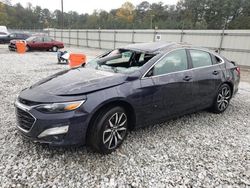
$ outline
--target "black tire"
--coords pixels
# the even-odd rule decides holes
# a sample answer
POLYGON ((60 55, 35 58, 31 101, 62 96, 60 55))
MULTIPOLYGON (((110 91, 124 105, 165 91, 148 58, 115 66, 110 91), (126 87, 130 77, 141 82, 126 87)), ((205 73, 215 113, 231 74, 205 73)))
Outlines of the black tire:
POLYGON ((88 132, 87 145, 93 150, 99 153, 105 154, 109 154, 116 150, 123 142, 125 139, 127 135, 128 131, 128 117, 125 110, 121 107, 117 106, 116 107, 112 107, 102 110, 97 117, 91 126, 88 132))
POLYGON ((30 51, 30 47, 28 46, 26 46, 26 52, 30 51))
POLYGON ((56 46, 54 46, 50 49, 54 52, 57 52, 58 51, 58 47, 56 46))
POLYGON ((213 112, 219 114, 219 113, 223 113, 228 107, 230 102, 230 100, 232 96, 232 92, 230 86, 227 84, 222 84, 219 89, 215 98, 214 101, 212 108, 211 108, 213 112))

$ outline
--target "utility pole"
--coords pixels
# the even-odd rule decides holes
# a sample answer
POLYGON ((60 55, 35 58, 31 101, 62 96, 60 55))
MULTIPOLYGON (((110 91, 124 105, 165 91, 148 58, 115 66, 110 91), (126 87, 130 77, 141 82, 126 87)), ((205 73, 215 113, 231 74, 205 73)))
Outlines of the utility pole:
POLYGON ((61 0, 61 5, 62 19, 62 26, 61 26, 63 30, 64 28, 64 15, 63 4, 63 0, 61 0))
POLYGON ((153 29, 153 19, 155 15, 151 14, 150 17, 150 28, 153 29))

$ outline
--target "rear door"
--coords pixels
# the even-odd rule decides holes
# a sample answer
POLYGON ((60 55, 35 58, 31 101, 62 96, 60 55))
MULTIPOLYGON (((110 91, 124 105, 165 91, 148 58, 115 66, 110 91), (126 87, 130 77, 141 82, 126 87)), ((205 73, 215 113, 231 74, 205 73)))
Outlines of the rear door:
POLYGON ((45 36, 43 39, 44 44, 43 45, 44 49, 48 50, 49 48, 50 50, 53 46, 52 39, 49 37, 45 36))
POLYGON ((206 51, 195 49, 190 49, 189 52, 190 58, 192 63, 193 73, 193 98, 195 105, 196 103, 196 108, 200 109, 211 106, 213 102, 215 96, 217 92, 219 86, 221 82, 222 72, 220 65, 221 67, 221 62, 217 61, 216 62, 215 56, 206 51))
POLYGON ((189 67, 186 50, 184 49, 179 49, 169 53, 155 64, 148 72, 141 81, 143 96, 142 106, 146 107, 142 110, 144 114, 144 120, 147 121, 150 119, 162 120, 175 115, 184 113, 192 107, 192 72, 189 67))

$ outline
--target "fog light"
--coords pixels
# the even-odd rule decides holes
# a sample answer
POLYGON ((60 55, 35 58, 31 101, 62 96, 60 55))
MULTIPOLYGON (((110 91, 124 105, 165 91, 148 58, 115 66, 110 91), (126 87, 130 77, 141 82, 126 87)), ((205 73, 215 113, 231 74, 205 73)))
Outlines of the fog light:
POLYGON ((55 135, 64 134, 68 132, 68 130, 69 126, 64 126, 60 127, 56 127, 44 130, 38 137, 39 138, 45 137, 48 136, 55 135))

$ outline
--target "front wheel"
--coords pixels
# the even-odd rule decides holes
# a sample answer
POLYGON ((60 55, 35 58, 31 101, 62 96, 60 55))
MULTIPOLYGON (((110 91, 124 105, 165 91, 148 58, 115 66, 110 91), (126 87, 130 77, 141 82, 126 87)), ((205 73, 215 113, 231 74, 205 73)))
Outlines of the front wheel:
POLYGON ((108 154, 112 152, 118 148, 126 138, 128 130, 128 119, 127 115, 125 111, 122 107, 116 106, 118 107, 114 107, 103 110, 98 116, 93 124, 90 129, 88 137, 88 145, 95 151, 100 152, 98 153, 108 154))
POLYGON ((232 95, 232 93, 231 89, 228 84, 223 84, 219 89, 216 97, 214 101, 214 103, 212 107, 212 111, 216 113, 221 113, 225 111, 229 105, 230 100, 232 95))
POLYGON ((26 52, 30 51, 30 47, 28 46, 26 46, 26 52))

